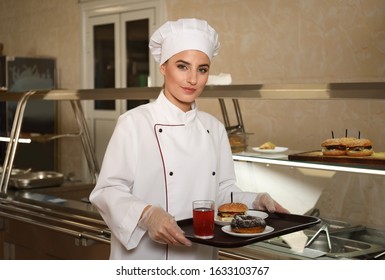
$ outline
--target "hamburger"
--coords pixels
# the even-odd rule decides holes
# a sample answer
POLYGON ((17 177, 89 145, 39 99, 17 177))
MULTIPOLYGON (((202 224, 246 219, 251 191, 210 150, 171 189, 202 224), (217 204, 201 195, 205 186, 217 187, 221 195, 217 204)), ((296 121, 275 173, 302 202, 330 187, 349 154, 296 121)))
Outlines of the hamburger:
POLYGON ((218 220, 227 222, 231 222, 235 215, 245 215, 246 211, 248 210, 248 206, 242 203, 227 203, 220 206, 219 205, 217 217, 218 215, 218 220))
POLYGON ((350 142, 357 140, 357 138, 351 137, 341 137, 343 138, 338 138, 326 139, 326 140, 322 142, 321 147, 322 145, 322 151, 323 155, 328 156, 342 156, 347 154, 348 147, 350 142))
POLYGON ((373 154, 372 143, 369 139, 365 139, 364 138, 360 139, 355 139, 347 143, 347 152, 346 152, 348 156, 357 157, 369 156, 373 154))

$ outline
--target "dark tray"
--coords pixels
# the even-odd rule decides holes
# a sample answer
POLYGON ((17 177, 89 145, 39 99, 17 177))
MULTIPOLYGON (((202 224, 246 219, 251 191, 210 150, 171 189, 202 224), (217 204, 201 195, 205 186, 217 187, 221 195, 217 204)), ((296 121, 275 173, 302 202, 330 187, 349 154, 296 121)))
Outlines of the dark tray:
POLYGON ((222 226, 215 225, 215 236, 211 239, 202 239, 194 237, 192 219, 189 219, 178 221, 178 224, 185 233, 185 236, 193 242, 212 246, 220 248, 231 248, 240 247, 272 238, 308 228, 320 223, 320 219, 316 217, 300 215, 277 213, 269 213, 269 217, 265 219, 267 225, 275 228, 272 232, 252 237, 239 237, 230 235, 222 231, 222 226))

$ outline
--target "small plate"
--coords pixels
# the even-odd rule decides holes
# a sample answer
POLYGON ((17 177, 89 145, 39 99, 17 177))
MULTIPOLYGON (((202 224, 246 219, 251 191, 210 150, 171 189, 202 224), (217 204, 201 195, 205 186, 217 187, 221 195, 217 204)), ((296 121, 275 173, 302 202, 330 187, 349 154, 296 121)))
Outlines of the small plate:
POLYGON ((275 147, 275 149, 261 149, 258 147, 253 147, 252 149, 257 152, 264 153, 281 153, 286 151, 289 149, 286 147, 275 147))
POLYGON ((246 215, 254 216, 259 217, 263 219, 266 219, 269 215, 266 213, 261 211, 255 210, 248 210, 247 212, 246 210, 246 215))
POLYGON ((223 221, 215 219, 214 220, 215 224, 222 226, 229 225, 231 224, 231 221, 223 221))
POLYGON ((252 237, 269 233, 275 230, 273 229, 275 228, 268 226, 267 225, 265 229, 263 232, 259 233, 238 233, 231 231, 231 226, 229 225, 227 225, 222 227, 222 231, 228 234, 233 236, 244 237, 252 237))

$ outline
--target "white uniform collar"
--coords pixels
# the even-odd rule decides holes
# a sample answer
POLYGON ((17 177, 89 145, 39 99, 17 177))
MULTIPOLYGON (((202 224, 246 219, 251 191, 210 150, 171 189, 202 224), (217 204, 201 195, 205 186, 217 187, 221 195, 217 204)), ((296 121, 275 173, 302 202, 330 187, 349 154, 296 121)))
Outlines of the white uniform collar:
POLYGON ((162 90, 156 101, 156 105, 157 103, 161 107, 162 113, 163 116, 166 117, 167 122, 174 124, 187 124, 193 121, 195 118, 197 114, 197 107, 195 102, 192 103, 192 109, 187 112, 184 112, 179 108, 175 105, 170 102, 165 95, 163 90, 162 90))

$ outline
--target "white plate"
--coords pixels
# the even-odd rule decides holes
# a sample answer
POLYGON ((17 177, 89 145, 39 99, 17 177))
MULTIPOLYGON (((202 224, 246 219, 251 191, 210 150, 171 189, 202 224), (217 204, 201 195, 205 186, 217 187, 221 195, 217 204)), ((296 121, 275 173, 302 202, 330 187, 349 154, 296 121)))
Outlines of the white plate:
POLYGON ((252 149, 255 151, 262 153, 281 153, 286 151, 289 149, 286 147, 275 147, 275 149, 261 149, 258 147, 253 147, 252 149))
POLYGON ((266 219, 268 216, 268 214, 264 212, 255 210, 248 210, 247 212, 246 210, 246 215, 254 216, 259 217, 263 219, 266 219))
POLYGON ((231 224, 231 221, 223 221, 215 219, 214 220, 215 224, 222 226, 229 225, 231 224))
POLYGON ((222 231, 228 234, 233 236, 244 237, 252 237, 265 234, 274 231, 274 228, 269 226, 266 226, 265 230, 263 232, 259 233, 238 233, 231 231, 231 226, 229 225, 227 225, 222 227, 222 231))

